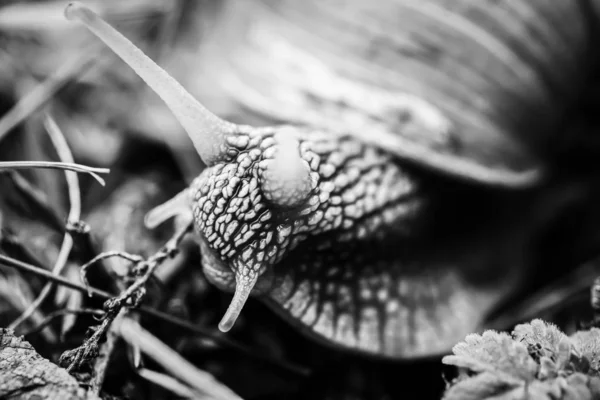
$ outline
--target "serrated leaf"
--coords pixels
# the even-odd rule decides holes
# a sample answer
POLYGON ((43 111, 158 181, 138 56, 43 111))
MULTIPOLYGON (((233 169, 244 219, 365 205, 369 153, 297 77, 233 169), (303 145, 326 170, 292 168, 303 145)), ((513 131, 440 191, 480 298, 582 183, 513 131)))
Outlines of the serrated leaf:
POLYGON ((588 386, 592 395, 594 399, 600 399, 600 377, 596 376, 591 376, 593 377, 590 377, 588 382, 588 386))
POLYGON ((453 350, 454 356, 447 356, 442 360, 445 364, 454 365, 462 368, 466 368, 475 372, 482 372, 486 371, 506 374, 518 380, 530 381, 534 378, 537 371, 537 365, 529 354, 525 345, 515 341, 507 334, 489 330, 485 332, 481 335, 477 334, 473 334, 466 336, 465 341, 454 346, 453 350))
POLYGON ((565 337, 558 343, 558 347, 555 358, 556 365, 559 370, 563 370, 576 365, 577 364, 570 361, 576 361, 580 359, 579 353, 574 347, 571 342, 569 338, 565 337))
POLYGON ((513 332, 512 338, 506 334, 488 331, 481 335, 470 335, 453 349, 455 355, 444 357, 443 362, 480 374, 455 380, 454 385, 447 390, 445 399, 494 400, 585 400, 600 399, 600 376, 597 377, 600 352, 600 329, 579 332, 570 337, 566 336, 555 326, 535 319, 532 323, 519 325, 513 332), (533 354, 528 358, 522 356, 524 350, 533 354))
POLYGON ((597 372, 600 370, 600 329, 596 328, 592 328, 591 330, 583 331, 579 331, 572 335, 570 338, 575 348, 579 351, 580 355, 588 360, 592 369, 597 372))
POLYGON ((555 360, 558 355, 563 353, 568 346, 565 347, 565 343, 568 343, 568 338, 558 327, 553 324, 545 322, 539 319, 535 319, 529 323, 517 325, 513 331, 513 338, 517 341, 524 343, 532 354, 539 354, 536 360, 543 356, 555 360))

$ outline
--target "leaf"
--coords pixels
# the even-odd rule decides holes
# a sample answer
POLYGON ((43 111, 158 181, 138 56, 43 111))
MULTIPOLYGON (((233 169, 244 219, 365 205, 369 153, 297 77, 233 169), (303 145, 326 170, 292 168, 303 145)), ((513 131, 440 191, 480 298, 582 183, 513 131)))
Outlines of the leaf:
POLYGON ((99 400, 100 398, 91 392, 80 387, 76 379, 70 375, 63 369, 50 362, 39 355, 30 344, 21 337, 15 337, 12 331, 0 328, 0 398, 23 399, 37 398, 63 400, 61 399, 75 400, 79 399, 92 400, 99 400))
POLYGON ((446 391, 442 400, 477 400, 489 398, 509 392, 523 384, 514 381, 508 382, 499 377, 495 374, 490 372, 484 372, 474 377, 465 379, 455 384, 446 391))
POLYGON ((597 372, 600 370, 600 329, 596 328, 584 331, 579 331, 571 336, 571 340, 575 347, 581 354, 581 356, 586 358, 589 362, 592 369, 597 372))
POLYGON ((600 398, 600 377, 596 376, 594 376, 589 379, 588 384, 589 389, 590 387, 590 391, 594 399, 596 399, 600 398))
POLYGON ((600 353, 600 329, 579 332, 569 338, 555 326, 540 320, 535 320, 530 323, 517 326, 511 335, 488 330, 481 335, 472 334, 466 337, 464 342, 458 344, 453 348, 454 355, 445 357, 443 362, 472 372, 456 379, 446 392, 444 399, 493 400, 587 400, 600 399, 600 379, 598 372, 600 353))
POLYGON ((507 334, 489 330, 480 335, 478 334, 471 334, 466 337, 464 342, 460 343, 453 347, 454 356, 446 356, 442 361, 443 363, 469 369, 474 372, 497 372, 505 374, 518 380, 531 381, 535 376, 537 369, 537 365, 529 354, 525 345, 515 341, 507 334))
POLYGON ((542 380, 556 378, 558 374, 558 368, 555 362, 548 357, 542 356, 539 360, 540 367, 538 371, 537 377, 542 380))
POLYGON ((569 342, 568 338, 555 324, 547 323, 539 319, 535 319, 529 323, 517 325, 513 331, 513 338, 517 341, 524 343, 527 346, 528 350, 536 360, 542 357, 547 357, 555 361, 558 355, 563 353, 565 349, 565 342, 569 342))

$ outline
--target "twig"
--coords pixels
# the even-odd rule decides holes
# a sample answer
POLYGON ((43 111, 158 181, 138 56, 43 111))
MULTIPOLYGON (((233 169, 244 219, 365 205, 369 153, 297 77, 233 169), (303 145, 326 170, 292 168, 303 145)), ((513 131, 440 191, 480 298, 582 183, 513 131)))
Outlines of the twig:
MULTIPOLYGON (((91 376, 88 383, 90 390, 99 395, 101 391, 106 375, 112 353, 116 345, 119 338, 113 324, 106 334, 106 340, 100 345, 98 357, 95 360, 92 370, 91 376)), ((124 316, 121 316, 116 319, 122 318, 124 316)))
POLYGON ((128 318, 124 318, 121 322, 118 330, 121 336, 127 343, 139 345, 142 351, 156 362, 163 366, 168 371, 199 392, 207 394, 216 399, 231 399, 242 400, 239 396, 218 381, 210 374, 197 368, 164 343, 143 328, 136 322, 128 318))
MULTIPOLYGON (((15 268, 21 271, 32 273, 38 276, 70 288, 76 290, 86 293, 88 290, 86 287, 71 281, 61 276, 55 276, 48 270, 11 258, 0 253, 0 263, 10 267, 15 268)), ((89 290, 93 295, 105 299, 109 299, 113 297, 110 293, 96 288, 90 287, 89 290)))
MULTIPOLYGON (((78 177, 73 171, 65 171, 65 176, 68 188, 68 192, 70 207, 67 219, 67 224, 73 224, 80 220, 81 214, 81 197, 78 177)), ((61 131, 53 119, 47 113, 44 123, 46 129, 61 161, 65 163, 74 163, 74 159, 66 141, 61 131)), ((21 323, 29 318, 41 305, 53 288, 53 282, 48 282, 34 301, 18 318, 9 325, 9 329, 16 329, 21 323)), ((56 275, 61 275, 67 263, 68 258, 73 247, 73 239, 68 230, 66 230, 63 239, 52 273, 56 275)))
POLYGON ((155 269, 165 260, 173 256, 177 253, 179 244, 184 237, 192 228, 191 222, 176 233, 159 251, 148 258, 139 262, 133 270, 138 276, 134 283, 132 284, 118 296, 107 300, 104 304, 104 308, 106 312, 105 316, 102 322, 95 330, 92 336, 85 340, 82 345, 74 349, 66 351, 62 354, 59 360, 59 364, 67 369, 70 373, 79 369, 81 365, 88 362, 97 357, 99 353, 100 341, 108 331, 113 321, 129 307, 138 307, 146 293, 145 286, 147 282, 153 274, 155 269))
POLYGON ((94 309, 84 308, 82 309, 65 309, 57 310, 49 314, 40 324, 29 330, 23 333, 22 332, 23 336, 28 336, 39 332, 52 323, 54 319, 67 315, 71 314, 82 315, 86 315, 103 316, 105 312, 99 309, 94 309))
POLYGON ((51 98, 54 94, 68 83, 73 78, 83 72, 86 68, 94 66, 97 55, 93 48, 88 51, 81 53, 73 59, 68 61, 57 69, 54 74, 36 87, 19 101, 16 105, 0 118, 0 141, 16 126, 40 107, 51 98))
MULTIPOLYGON (((122 251, 108 251, 99 254, 91 260, 84 264, 80 269, 80 279, 86 287, 89 287, 89 282, 87 278, 88 269, 93 265, 102 260, 109 258, 117 257, 125 259, 131 262, 138 263, 142 262, 143 258, 138 255, 132 255, 126 252, 122 251)), ((88 296, 92 297, 92 294, 88 292, 88 296)))
POLYGON ((65 368, 70 373, 79 369, 81 365, 94 359, 99 355, 99 345, 100 341, 107 331, 116 317, 125 312, 125 308, 121 308, 117 310, 108 310, 105 314, 103 319, 100 325, 94 328, 90 327, 94 332, 84 343, 84 344, 74 349, 66 351, 59 357, 59 365, 65 368), (110 315, 115 311, 116 315, 110 315))
MULTIPOLYGON (((146 284, 148 280, 153 274, 155 269, 168 258, 174 256, 180 243, 188 232, 190 232, 192 228, 192 223, 182 227, 182 228, 173 235, 157 253, 148 258, 148 260, 138 264, 139 268, 142 272, 142 276, 138 279, 130 286, 116 299, 116 303, 118 304, 129 299, 146 284)), ((138 301, 142 299, 139 297, 138 301)))
POLYGON ((90 174, 93 177, 103 186, 105 185, 105 181, 97 174, 104 173, 108 173, 111 171, 106 168, 98 168, 90 167, 74 163, 39 161, 13 161, 9 162, 5 161, 0 163, 0 170, 5 170, 28 169, 34 168, 53 169, 73 171, 77 172, 90 174))
MULTIPOLYGON (((183 329, 195 334, 210 338, 216 342, 236 350, 250 357, 278 367, 293 373, 300 375, 308 376, 310 372, 306 367, 299 366, 258 353, 253 351, 241 344, 231 340, 215 334, 209 330, 196 326, 189 322, 149 307, 141 306, 135 310, 142 313, 183 329)), ((35 274, 40 277, 53 281, 64 286, 85 293, 90 292, 95 296, 107 300, 113 298, 113 295, 105 291, 92 287, 87 288, 80 284, 71 281, 61 276, 55 276, 49 271, 0 254, 0 263, 18 270, 35 274)))

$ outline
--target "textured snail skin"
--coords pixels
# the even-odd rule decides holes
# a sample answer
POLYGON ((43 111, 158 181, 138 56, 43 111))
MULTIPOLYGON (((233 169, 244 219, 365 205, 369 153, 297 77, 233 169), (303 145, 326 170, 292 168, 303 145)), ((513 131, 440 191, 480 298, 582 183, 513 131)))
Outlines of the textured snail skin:
POLYGON ((506 265, 521 266, 520 260, 506 258, 503 246, 512 246, 509 257, 523 254, 516 235, 491 238, 481 246, 476 239, 467 243, 466 252, 454 243, 445 248, 429 242, 424 250, 414 250, 409 238, 417 232, 429 208, 421 180, 384 151, 361 143, 351 136, 340 136, 314 129, 293 128, 299 139, 301 157, 310 167, 312 183, 310 196, 295 209, 282 208, 269 202, 263 194, 261 172, 275 152, 277 144, 273 136, 278 127, 242 132, 229 147, 230 160, 208 168, 191 184, 189 198, 200 243, 204 271, 209 281, 225 291, 234 291, 236 272, 247 267, 260 276, 253 292, 279 314, 303 331, 327 344, 379 356, 407 358, 441 353, 481 323, 482 311, 490 308, 506 291, 511 275, 500 278, 490 287, 468 283, 474 269, 506 270, 506 265))
POLYGON ((242 140, 239 135, 228 152, 233 155, 230 163, 221 163, 206 169, 191 185, 192 207, 197 230, 202 236, 205 247, 235 269, 235 264, 253 265, 256 270, 277 264, 287 254, 308 237, 336 234, 341 243, 383 235, 382 227, 395 225, 398 236, 408 233, 411 219, 424 206, 417 195, 419 183, 395 164, 385 153, 362 144, 350 137, 337 137, 312 129, 295 129, 300 135, 300 156, 310 169, 311 194, 295 208, 283 208, 270 202, 264 194, 264 170, 276 151, 275 129, 267 128, 248 132, 242 140))

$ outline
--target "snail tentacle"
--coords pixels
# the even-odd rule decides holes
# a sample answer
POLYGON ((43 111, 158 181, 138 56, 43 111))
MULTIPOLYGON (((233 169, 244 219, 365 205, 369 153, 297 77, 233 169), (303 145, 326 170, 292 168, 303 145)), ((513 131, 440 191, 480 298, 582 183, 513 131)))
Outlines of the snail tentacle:
POLYGON ((248 268, 244 268, 242 273, 238 273, 236 276, 236 284, 233 298, 225 314, 219 324, 219 329, 223 332, 227 332, 232 328, 240 314, 242 309, 250 295, 258 279, 258 274, 248 268))
MULTIPOLYGON (((202 105, 173 78, 131 42, 91 10, 78 2, 71 2, 65 10, 65 15, 69 20, 77 19, 116 53, 120 57, 160 96, 182 125, 188 134, 200 156, 206 165, 210 166, 227 159, 227 154, 232 145, 240 141, 232 137, 238 135, 243 136, 248 127, 242 127, 224 120, 210 112, 202 105)), ((276 170, 272 174, 275 186, 287 188, 296 187, 297 198, 304 198, 307 194, 306 190, 299 183, 307 181, 307 176, 302 169, 300 156, 292 151, 284 150, 275 165, 276 170)))
MULTIPOLYGON (((147 213, 144 219, 144 223, 147 228, 153 229, 169 219, 178 215, 187 214, 191 214, 190 207, 189 188, 187 188, 175 196, 164 203, 154 208, 147 213)), ((189 220, 193 219, 190 216, 189 220)))
POLYGON ((282 207, 287 207, 291 208, 301 205, 311 193, 312 185, 309 166, 301 157, 299 153, 300 142, 293 136, 293 132, 283 129, 276 132, 274 136, 277 143, 276 154, 272 160, 266 160, 263 165, 264 170, 262 174, 261 187, 266 198, 270 201, 282 207))
POLYGON ((171 110, 186 131, 203 161, 208 165, 212 165, 222 157, 225 149, 225 136, 235 133, 237 126, 221 119, 209 111, 203 106, 172 77, 155 63, 131 42, 91 10, 78 2, 71 2, 65 10, 65 16, 71 20, 78 20, 115 52, 122 59, 158 94, 171 110))

